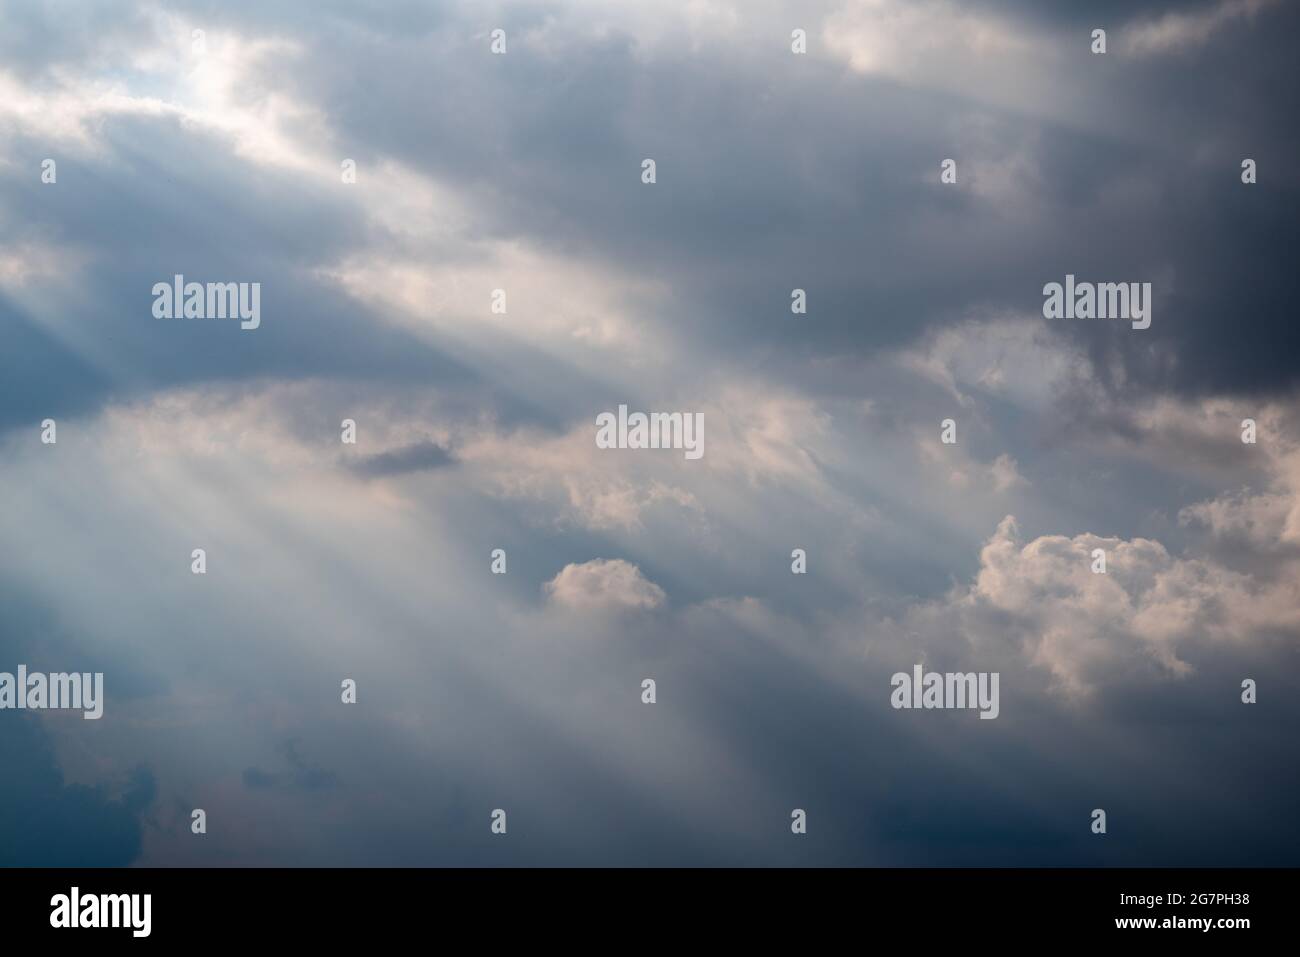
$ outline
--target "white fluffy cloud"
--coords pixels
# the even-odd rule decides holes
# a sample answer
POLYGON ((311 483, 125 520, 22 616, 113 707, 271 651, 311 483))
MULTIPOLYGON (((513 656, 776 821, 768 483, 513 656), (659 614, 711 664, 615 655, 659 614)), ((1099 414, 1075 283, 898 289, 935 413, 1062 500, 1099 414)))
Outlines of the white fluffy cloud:
POLYGON ((621 559, 596 559, 580 564, 567 564, 544 588, 549 600, 557 605, 580 610, 603 609, 651 609, 662 605, 666 598, 665 592, 659 586, 645 578, 637 566, 621 559))
POLYGON ((973 587, 963 600, 976 609, 1002 612, 1031 662, 1046 669, 1066 694, 1080 694, 1135 657, 1150 659, 1170 674, 1185 674, 1190 666, 1178 656, 1178 643, 1198 633, 1226 633, 1225 606, 1249 599, 1248 583, 1239 575, 1200 561, 1179 561, 1158 542, 1140 538, 1127 541, 1088 534, 1044 536, 1022 545, 1013 516, 1007 516, 981 552, 981 567, 973 587), (1099 547, 1107 553, 1107 573, 1092 572, 1092 552, 1099 547))
POLYGON ((958 631, 977 648, 991 649, 1011 642, 1032 666, 1047 670, 1052 690, 1071 698, 1083 698, 1122 675, 1144 672, 1153 680, 1186 676, 1194 670, 1195 650, 1206 644, 1257 640, 1268 635, 1300 636, 1300 578, 1294 565, 1274 581, 1260 581, 1209 558, 1179 558, 1159 542, 1143 538, 1123 539, 1090 534, 1041 536, 1024 543, 1013 516, 1006 516, 980 553, 980 568, 972 584, 917 612, 912 624, 934 633, 958 631), (1106 554, 1106 573, 1093 572, 1093 550, 1101 548, 1106 554))

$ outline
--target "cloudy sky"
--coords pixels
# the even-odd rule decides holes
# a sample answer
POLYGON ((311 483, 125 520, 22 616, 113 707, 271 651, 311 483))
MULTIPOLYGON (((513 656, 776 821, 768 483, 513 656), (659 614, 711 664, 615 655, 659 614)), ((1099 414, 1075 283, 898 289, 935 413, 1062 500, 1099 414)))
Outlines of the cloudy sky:
POLYGON ((1298 864, 1300 637, 1300 342, 1294 310, 1300 99, 1293 40, 1300 15, 1286 0, 1163 3, 898 0, 451 3, 448 2, 0 3, 0 671, 103 671, 105 716, 0 711, 0 863, 115 865, 711 865, 1298 864), (932 670, 1000 672, 1000 716, 890 708, 890 675, 919 663, 932 670), (595 416, 618 407, 704 413, 704 455, 595 447, 595 416), (261 325, 154 318, 152 286, 173 278, 261 283, 261 325), (1065 278, 1153 284, 1152 324, 1042 318, 1042 288, 1065 278), (791 834, 791 809, 808 811, 807 835, 791 834), (807 550, 807 575, 791 574, 792 549, 807 550), (508 811, 506 836, 489 831, 494 808, 508 811), (791 314, 793 288, 807 290, 807 315, 791 314), (191 574, 192 549, 206 549, 207 575, 191 574), (193 808, 207 811, 207 834, 190 833, 193 808), (1108 812, 1106 835, 1090 832, 1092 809, 1108 812), (1243 679, 1258 681, 1258 704, 1242 704, 1243 679), (1256 160, 1258 183, 1242 184, 1242 159, 1256 160))

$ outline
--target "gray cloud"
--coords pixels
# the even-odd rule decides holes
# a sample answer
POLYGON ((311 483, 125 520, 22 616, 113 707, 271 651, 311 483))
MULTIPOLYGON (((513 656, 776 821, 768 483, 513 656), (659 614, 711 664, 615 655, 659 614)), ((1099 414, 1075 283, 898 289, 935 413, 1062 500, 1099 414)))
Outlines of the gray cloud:
POLYGON ((1216 19, 1217 4, 914 3, 882 34, 870 7, 824 2, 792 8, 338 3, 178 3, 81 18, 60 5, 0 4, 0 455, 0 600, 60 613, 11 615, 12 654, 103 663, 110 694, 102 729, 0 716, 0 746, 33 774, 0 788, 6 819, 38 819, 17 861, 188 864, 1294 864, 1298 843, 1276 827, 1295 803, 1294 621, 1296 344, 1289 317, 1295 145, 1294 4, 1216 19), (935 667, 1001 671, 1003 715, 903 714, 887 706, 890 674, 922 660, 935 667), (1040 319, 1041 286, 1066 274, 1155 284, 1152 329, 1040 319), (593 416, 620 403, 705 414, 705 458, 594 448, 593 416), (260 329, 151 317, 149 288, 179 272, 194 280, 262 282, 260 329), (1171 11, 1213 22, 1208 34, 1139 54, 1124 39, 1171 11), (1097 541, 1115 549, 1113 577, 1082 576, 1077 563, 1097 541), (1087 811, 1110 807, 1116 841, 1089 841, 1087 811), (187 839, 189 808, 207 808, 213 827, 201 845, 187 839), (510 843, 491 842, 487 812, 509 810, 510 843), (1111 30, 1112 54, 1091 56, 1085 38, 1097 24, 1111 30), (788 841, 790 808, 810 810, 807 842, 788 841), (795 22, 810 30, 807 58, 787 53, 795 22), (507 28, 510 54, 490 56, 486 31, 507 28), (1258 706, 1238 702, 1244 676, 1262 678, 1258 706), (1240 444, 1242 417, 1262 423, 1258 446, 1240 444), (357 447, 338 446, 341 419, 358 421, 357 447), (958 187, 937 182, 943 158, 959 161, 958 187), (59 419, 58 445, 38 443, 42 418, 59 419), (191 548, 208 549, 208 575, 189 574, 191 548), (1245 155, 1260 161, 1258 185, 1238 182, 1245 155), (188 52, 194 25, 208 30, 206 58, 188 52), (789 314, 793 287, 808 290, 809 315, 789 314), (58 184, 38 183, 45 156, 59 159, 58 184), (958 420, 958 445, 938 442, 939 421, 958 420), (658 680, 658 704, 639 703, 643 678, 658 680), (809 574, 790 574, 794 547, 807 549, 809 574), (637 178, 645 156, 659 163, 653 188, 637 178), (358 704, 339 701, 342 678, 358 681, 358 704), (509 573, 491 574, 492 549, 508 551, 509 573), (494 288, 510 293, 505 315, 488 310, 494 288), (342 159, 358 161, 357 183, 340 182, 342 159))
POLYGON ((356 474, 369 478, 381 477, 436 469, 453 464, 455 460, 449 450, 429 441, 415 443, 396 449, 359 458, 348 465, 356 474))

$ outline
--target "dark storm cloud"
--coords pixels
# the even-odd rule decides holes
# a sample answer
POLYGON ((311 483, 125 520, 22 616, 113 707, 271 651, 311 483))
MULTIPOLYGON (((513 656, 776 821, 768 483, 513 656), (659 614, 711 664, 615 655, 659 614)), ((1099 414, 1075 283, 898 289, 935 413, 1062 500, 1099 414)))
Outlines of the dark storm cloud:
POLYGON ((82 357, 20 313, 17 307, 0 296, 0 320, 5 330, 5 339, 9 346, 0 358, 0 428, 28 427, 34 429, 46 417, 82 413, 94 407, 100 397, 109 394, 111 384, 106 375, 93 367, 82 357))
POLYGON ((1125 0, 1097 0, 1084 5, 1070 0, 975 0, 962 6, 971 9, 994 12, 1017 21, 1029 21, 1049 26, 1065 25, 1113 28, 1138 19, 1157 18, 1169 13, 1191 13, 1209 11, 1219 5, 1223 0, 1152 0, 1139 6, 1125 0))
POLYGON ((355 473, 367 478, 374 478, 435 469, 452 464, 456 460, 448 450, 432 442, 424 441, 358 459, 348 465, 355 473))
MULTIPOLYGON (((406 4, 372 16, 337 6, 311 17, 278 8, 196 4, 189 11, 212 25, 289 37, 305 47, 302 63, 272 69, 273 84, 324 110, 340 144, 363 165, 389 155, 475 199, 479 231, 504 238, 516 235, 668 283, 673 293, 657 321, 676 326, 705 349, 817 387, 806 360, 893 348, 979 308, 1038 312, 1044 283, 1074 274, 1112 280, 1173 278, 1170 292, 1158 291, 1153 329, 1138 334, 1098 322, 1057 321, 1052 331, 1085 341, 1104 369, 1125 368, 1130 390, 1277 391, 1300 373, 1288 304, 1298 189, 1287 159, 1295 153, 1296 85, 1275 82, 1287 69, 1294 7, 1265 8, 1253 24, 1229 24, 1192 56, 1091 57, 1084 44, 1056 72, 1071 71, 1090 128, 1068 102, 1059 121, 981 103, 977 82, 968 97, 850 73, 824 49, 805 63, 719 42, 702 56, 669 47, 638 57, 634 38, 615 30, 600 39, 558 38, 559 52, 539 53, 521 39, 544 19, 534 8, 499 10, 517 40, 509 57, 487 56, 479 20, 406 4), (1031 172, 1002 198, 982 199, 937 184, 938 160, 955 155, 965 183, 1016 162, 1023 151, 1031 172), (809 290, 810 320, 789 322, 789 294, 795 286, 809 290), (1260 162, 1260 184, 1245 188, 1237 177, 1245 154, 1260 162), (642 187, 638 167, 645 155, 657 159, 659 183, 642 187), (977 142, 962 127, 972 120, 988 130, 977 142)), ((6 190, 9 238, 32 233, 108 251, 80 300, 52 307, 77 310, 87 328, 111 328, 112 377, 17 314, 13 323, 30 352, 7 351, 5 423, 29 422, 45 410, 85 411, 103 396, 229 376, 474 376, 432 347, 386 325, 308 274, 362 243, 385 243, 330 196, 226 155, 228 147, 161 119, 115 117, 104 125, 111 166, 63 161, 59 186, 6 190), (201 279, 274 277, 263 282, 269 320, 251 343, 205 326, 172 323, 162 336, 147 310, 147 288, 177 271, 201 279)), ((1035 10, 1033 23, 1055 35, 1079 26, 1066 5, 1035 10)), ((55 61, 94 41, 131 48, 121 35, 87 30, 49 53, 55 61)), ((47 19, 25 12, 24 36, 52 32, 47 19)), ((1019 22, 1020 9, 996 3, 987 8, 1019 22)), ((20 151, 35 158, 47 148, 27 141, 20 151)))
MULTIPOLYGON (((671 283, 674 295, 666 317, 714 352, 764 360, 775 370, 805 376, 791 361, 893 347, 978 307, 1038 313, 1044 284, 1068 273, 1112 279, 1172 277, 1173 290, 1159 296, 1153 330, 1134 335, 1096 323, 1058 323, 1052 328, 1127 368, 1130 389, 1199 392, 1278 390, 1294 382, 1299 367, 1288 307, 1297 184, 1287 159, 1295 153, 1295 85, 1276 82, 1292 71, 1287 36, 1298 18, 1294 7, 1265 8, 1254 21, 1229 23, 1193 53, 1125 55, 1118 49, 1125 27, 1138 19, 1125 4, 1111 9, 1112 54, 1091 56, 1084 30, 1075 50, 1049 69, 1076 102, 1056 103, 1061 115, 1032 116, 983 101, 977 77, 967 94, 919 89, 889 78, 852 76, 824 50, 808 64, 719 42, 701 56, 669 48, 636 57, 636 41, 616 31, 596 40, 559 39, 560 51, 542 54, 518 40, 509 57, 489 57, 467 22, 431 37, 324 35, 313 42, 307 64, 291 78, 300 95, 328 104, 342 139, 406 163, 477 197, 485 230, 609 260, 627 271, 671 283), (965 182, 1016 163, 1022 149, 1032 168, 1002 197, 982 201, 937 184, 939 159, 956 156, 965 182), (809 289, 811 320, 788 322, 789 290, 809 289), (1260 185, 1242 186, 1238 166, 1247 154, 1261 163, 1260 185), (658 161, 658 184, 641 186, 638 163, 648 155, 658 161), (370 107, 373 96, 407 119, 398 125, 370 107), (973 142, 961 126, 974 119, 988 128, 987 138, 973 142)), ((1031 22, 1055 39, 1091 21, 1062 6, 1035 10, 1031 22)), ((505 9, 496 18, 521 34, 534 17, 505 9)), ((993 4, 1015 27, 1024 8, 993 4)), ((986 72, 993 79, 1004 66, 991 57, 986 72)))
MULTIPOLYGON (((77 286, 56 282, 40 288, 39 305, 29 306, 0 294, 0 315, 8 315, 15 342, 0 358, 0 426, 30 425, 42 416, 91 412, 106 398, 129 399, 153 390, 211 380, 324 375, 363 379, 381 374, 395 383, 434 377, 446 384, 474 382, 474 374, 436 349, 383 322, 313 277, 310 270, 358 242, 357 217, 327 196, 294 188, 294 177, 231 159, 224 145, 182 131, 172 118, 118 118, 107 124, 114 157, 111 168, 74 159, 61 159, 57 186, 9 189, 3 197, 9 215, 0 235, 14 242, 35 234, 71 251, 92 250, 92 258, 77 286), (245 333, 222 323, 154 318, 152 287, 179 274, 195 282, 261 281, 263 325, 245 333), (44 330, 51 319, 76 329, 73 337, 57 340, 44 330)), ((28 155, 43 155, 49 148, 25 141, 28 155)))
POLYGON ((243 773, 244 785, 253 789, 282 788, 305 791, 322 791, 335 787, 339 780, 338 775, 327 769, 311 764, 302 757, 294 740, 288 740, 279 748, 284 770, 270 772, 254 767, 247 768, 243 773))
MULTIPOLYGON (((0 866, 89 867, 126 866, 140 854, 145 819, 158 790, 152 769, 141 764, 111 780, 95 786, 66 782, 43 715, 8 709, 0 711, 0 768, 5 769, 0 786, 0 866)), ((107 668, 111 698, 98 721, 110 721, 115 702, 139 695, 149 673, 135 664, 115 660, 107 664, 88 655, 78 642, 61 632, 53 615, 14 593, 6 584, 0 587, 0 606, 5 610, 0 625, 0 671, 13 673, 20 662, 34 671, 90 671, 107 668)), ((91 724, 78 716, 75 724, 91 724)))
POLYGON ((0 724, 0 759, 7 771, 0 789, 0 866, 81 867, 127 866, 139 855, 142 844, 142 817, 154 800, 156 786, 151 770, 138 768, 118 797, 111 796, 104 787, 66 783, 51 744, 37 717, 6 711, 0 724))

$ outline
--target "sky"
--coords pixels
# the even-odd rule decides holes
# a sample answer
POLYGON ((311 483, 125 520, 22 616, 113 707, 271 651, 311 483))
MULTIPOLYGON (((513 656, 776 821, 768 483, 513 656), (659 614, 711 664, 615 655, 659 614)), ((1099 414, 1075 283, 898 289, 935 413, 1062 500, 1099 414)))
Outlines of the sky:
POLYGON ((105 713, 0 710, 0 864, 126 866, 1159 866, 1299 864, 1300 352, 1292 290, 1299 191, 1294 3, 1276 0, 1129 3, 915 0, 571 2, 0 2, 0 671, 103 672, 105 713), (892 707, 891 675, 924 670, 1000 675, 1000 714, 892 707), (1151 283, 1151 324, 1043 317, 1045 284, 1079 281, 1151 283), (704 453, 596 446, 596 416, 618 409, 702 414, 704 453), (154 284, 260 282, 260 323, 155 317, 154 284))

